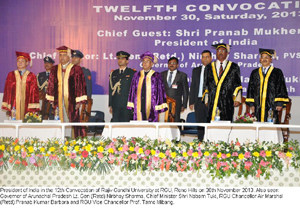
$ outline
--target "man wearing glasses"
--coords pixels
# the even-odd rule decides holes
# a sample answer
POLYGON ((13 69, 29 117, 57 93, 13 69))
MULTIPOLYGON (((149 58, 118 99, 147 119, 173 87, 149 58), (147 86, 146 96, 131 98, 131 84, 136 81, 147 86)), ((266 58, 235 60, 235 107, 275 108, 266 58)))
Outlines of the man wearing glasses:
POLYGON ((255 115, 260 122, 267 122, 268 112, 270 109, 273 111, 276 125, 280 123, 278 119, 278 112, 280 112, 285 104, 289 102, 287 90, 283 74, 281 69, 277 68, 272 65, 273 57, 275 60, 277 59, 275 49, 265 49, 259 48, 261 67, 253 70, 251 74, 247 92, 247 97, 246 102, 250 107, 251 112, 255 113, 255 115))
POLYGON ((189 92, 188 87, 187 74, 178 70, 178 66, 179 62, 177 57, 171 57, 168 61, 168 70, 164 71, 161 73, 163 78, 166 95, 176 100, 176 105, 174 122, 180 122, 180 113, 184 111, 187 107, 188 96, 189 92))

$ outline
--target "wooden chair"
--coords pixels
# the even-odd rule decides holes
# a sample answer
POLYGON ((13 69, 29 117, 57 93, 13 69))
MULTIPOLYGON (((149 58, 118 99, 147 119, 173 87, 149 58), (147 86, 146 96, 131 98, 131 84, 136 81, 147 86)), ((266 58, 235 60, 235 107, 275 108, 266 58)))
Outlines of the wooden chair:
POLYGON ((241 103, 239 107, 238 114, 238 116, 242 115, 246 113, 249 113, 250 112, 250 108, 247 104, 246 106, 246 98, 244 97, 242 97, 242 99, 241 103), (245 110, 243 113, 243 108, 245 105, 245 110))
POLYGON ((50 102, 47 102, 46 99, 46 93, 42 90, 40 90, 39 93, 39 100, 42 100, 42 106, 40 112, 40 113, 42 116, 43 120, 48 120, 50 112, 50 104, 51 106, 50 102))
POLYGON ((92 99, 88 97, 87 103, 82 104, 80 116, 80 121, 83 122, 89 122, 89 119, 91 115, 91 111, 93 103, 93 99, 92 99))
POLYGON ((44 91, 40 90, 39 93, 39 100, 42 100, 42 106, 40 110, 40 114, 43 115, 44 115, 43 112, 43 111, 45 107, 45 95, 46 95, 44 91))
POLYGON ((167 103, 168 107, 168 109, 165 113, 165 120, 163 121, 168 122, 174 122, 175 118, 176 104, 176 100, 170 97, 166 96, 167 103))
MULTIPOLYGON (((278 112, 278 116, 279 124, 289 124, 289 121, 291 117, 291 113, 290 112, 292 104, 292 101, 289 97, 289 103, 287 103, 285 107, 284 106, 282 110, 278 112), (284 121, 282 121, 282 117, 283 111, 285 108, 285 112, 284 121)), ((282 128, 282 131, 284 142, 288 142, 288 137, 289 139, 290 132, 289 128, 282 128)))

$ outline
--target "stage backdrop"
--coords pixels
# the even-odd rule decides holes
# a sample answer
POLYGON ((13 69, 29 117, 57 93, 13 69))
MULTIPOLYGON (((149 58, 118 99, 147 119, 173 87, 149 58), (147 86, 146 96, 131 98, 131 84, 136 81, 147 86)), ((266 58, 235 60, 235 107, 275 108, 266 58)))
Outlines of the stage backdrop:
POLYGON ((79 0, 21 0, 5 1, 1 0, 0 27, 1 31, 0 58, 1 68, 0 81, 0 92, 4 91, 4 82, 9 71, 16 70, 16 62, 15 51, 29 52, 33 60, 33 67, 29 69, 36 74, 44 70, 42 57, 49 55, 58 63, 58 54, 55 48, 62 45, 82 51, 85 55, 82 65, 92 70, 93 94, 108 94, 108 78, 111 70, 117 68, 115 53, 120 50, 125 50, 132 54, 129 67, 141 70, 139 55, 148 50, 157 54, 160 62, 153 68, 160 72, 167 69, 167 59, 174 55, 180 59, 180 70, 186 72, 190 79, 192 69, 200 64, 200 54, 204 49, 212 50, 215 59, 215 51, 210 45, 220 42, 229 43, 232 47, 229 59, 240 66, 244 95, 247 88, 251 71, 259 66, 258 48, 275 48, 279 59, 272 63, 283 70, 290 96, 300 96, 299 74, 300 56, 299 40, 300 32, 300 1, 291 0, 287 1, 275 0, 200 0, 174 0, 170 1, 156 0, 148 1, 136 0, 120 0, 116 1, 100 0, 87 1, 79 0))

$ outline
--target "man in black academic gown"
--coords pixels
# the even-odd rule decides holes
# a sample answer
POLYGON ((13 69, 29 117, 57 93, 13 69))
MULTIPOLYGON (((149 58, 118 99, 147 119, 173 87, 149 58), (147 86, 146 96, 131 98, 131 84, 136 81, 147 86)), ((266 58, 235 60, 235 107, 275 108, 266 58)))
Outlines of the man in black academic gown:
POLYGON ((230 47, 228 44, 220 43, 221 44, 211 45, 216 48, 216 52, 217 60, 206 66, 205 73, 205 93, 208 97, 208 120, 214 121, 216 113, 218 107, 220 111, 220 120, 233 121, 234 107, 240 106, 241 99, 242 89, 240 77, 240 69, 237 64, 227 60, 228 55, 230 51, 230 47))
MULTIPOLYGON (((199 123, 204 123, 208 122, 207 113, 207 108, 205 104, 205 101, 203 97, 204 87, 204 77, 205 67, 209 64, 210 64, 212 60, 212 56, 210 51, 208 50, 204 50, 201 54, 201 61, 202 65, 197 67, 193 69, 192 74, 192 80, 190 88, 189 102, 189 106, 191 110, 195 110, 195 114, 196 122, 199 123)), ((204 127, 202 127, 198 126, 198 138, 201 142, 202 141, 204 136, 204 127)))
POLYGON ((136 70, 127 67, 129 60, 130 54, 124 51, 120 51, 116 53, 118 61, 119 69, 113 70, 111 71, 109 85, 109 109, 112 114, 112 122, 129 122, 132 118, 131 110, 128 110, 127 107, 128 96, 133 76, 136 72, 136 70))
POLYGON ((276 68, 271 65, 273 56, 276 58, 275 50, 271 49, 259 49, 260 55, 260 59, 261 67, 253 70, 250 77, 247 93, 247 97, 246 102, 250 107, 251 111, 254 112, 259 122, 267 122, 268 112, 271 108, 273 111, 273 116, 275 119, 275 123, 279 123, 278 118, 278 111, 282 111, 281 110, 285 103, 288 103, 289 101, 287 90, 283 74, 280 68, 276 68))
POLYGON ((168 61, 168 66, 169 70, 163 71, 161 74, 163 78, 166 95, 176 100, 175 116, 174 121, 175 122, 180 122, 180 113, 184 111, 185 108, 187 108, 188 96, 189 92, 188 87, 187 74, 183 72, 178 70, 178 58, 174 57, 171 57, 168 61))

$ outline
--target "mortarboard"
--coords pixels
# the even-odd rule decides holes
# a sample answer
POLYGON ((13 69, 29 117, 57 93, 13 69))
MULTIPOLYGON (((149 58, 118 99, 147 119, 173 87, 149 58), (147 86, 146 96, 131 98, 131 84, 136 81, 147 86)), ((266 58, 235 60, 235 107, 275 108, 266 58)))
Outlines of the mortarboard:
POLYGON ((269 55, 270 57, 274 57, 275 60, 277 58, 276 53, 277 52, 273 49, 267 49, 259 48, 259 51, 260 55, 265 54, 269 55))
POLYGON ((30 63, 30 67, 32 67, 32 61, 30 56, 29 53, 16 51, 17 60, 21 58, 25 59, 26 61, 30 63))
POLYGON ((221 48, 225 48, 229 54, 230 50, 230 48, 231 46, 227 44, 223 43, 219 43, 219 44, 210 45, 216 48, 217 49, 221 48))
POLYGON ((154 53, 152 53, 148 51, 146 52, 141 55, 140 54, 140 59, 143 60, 145 58, 151 59, 154 64, 156 64, 158 61, 157 57, 152 54, 154 53))

